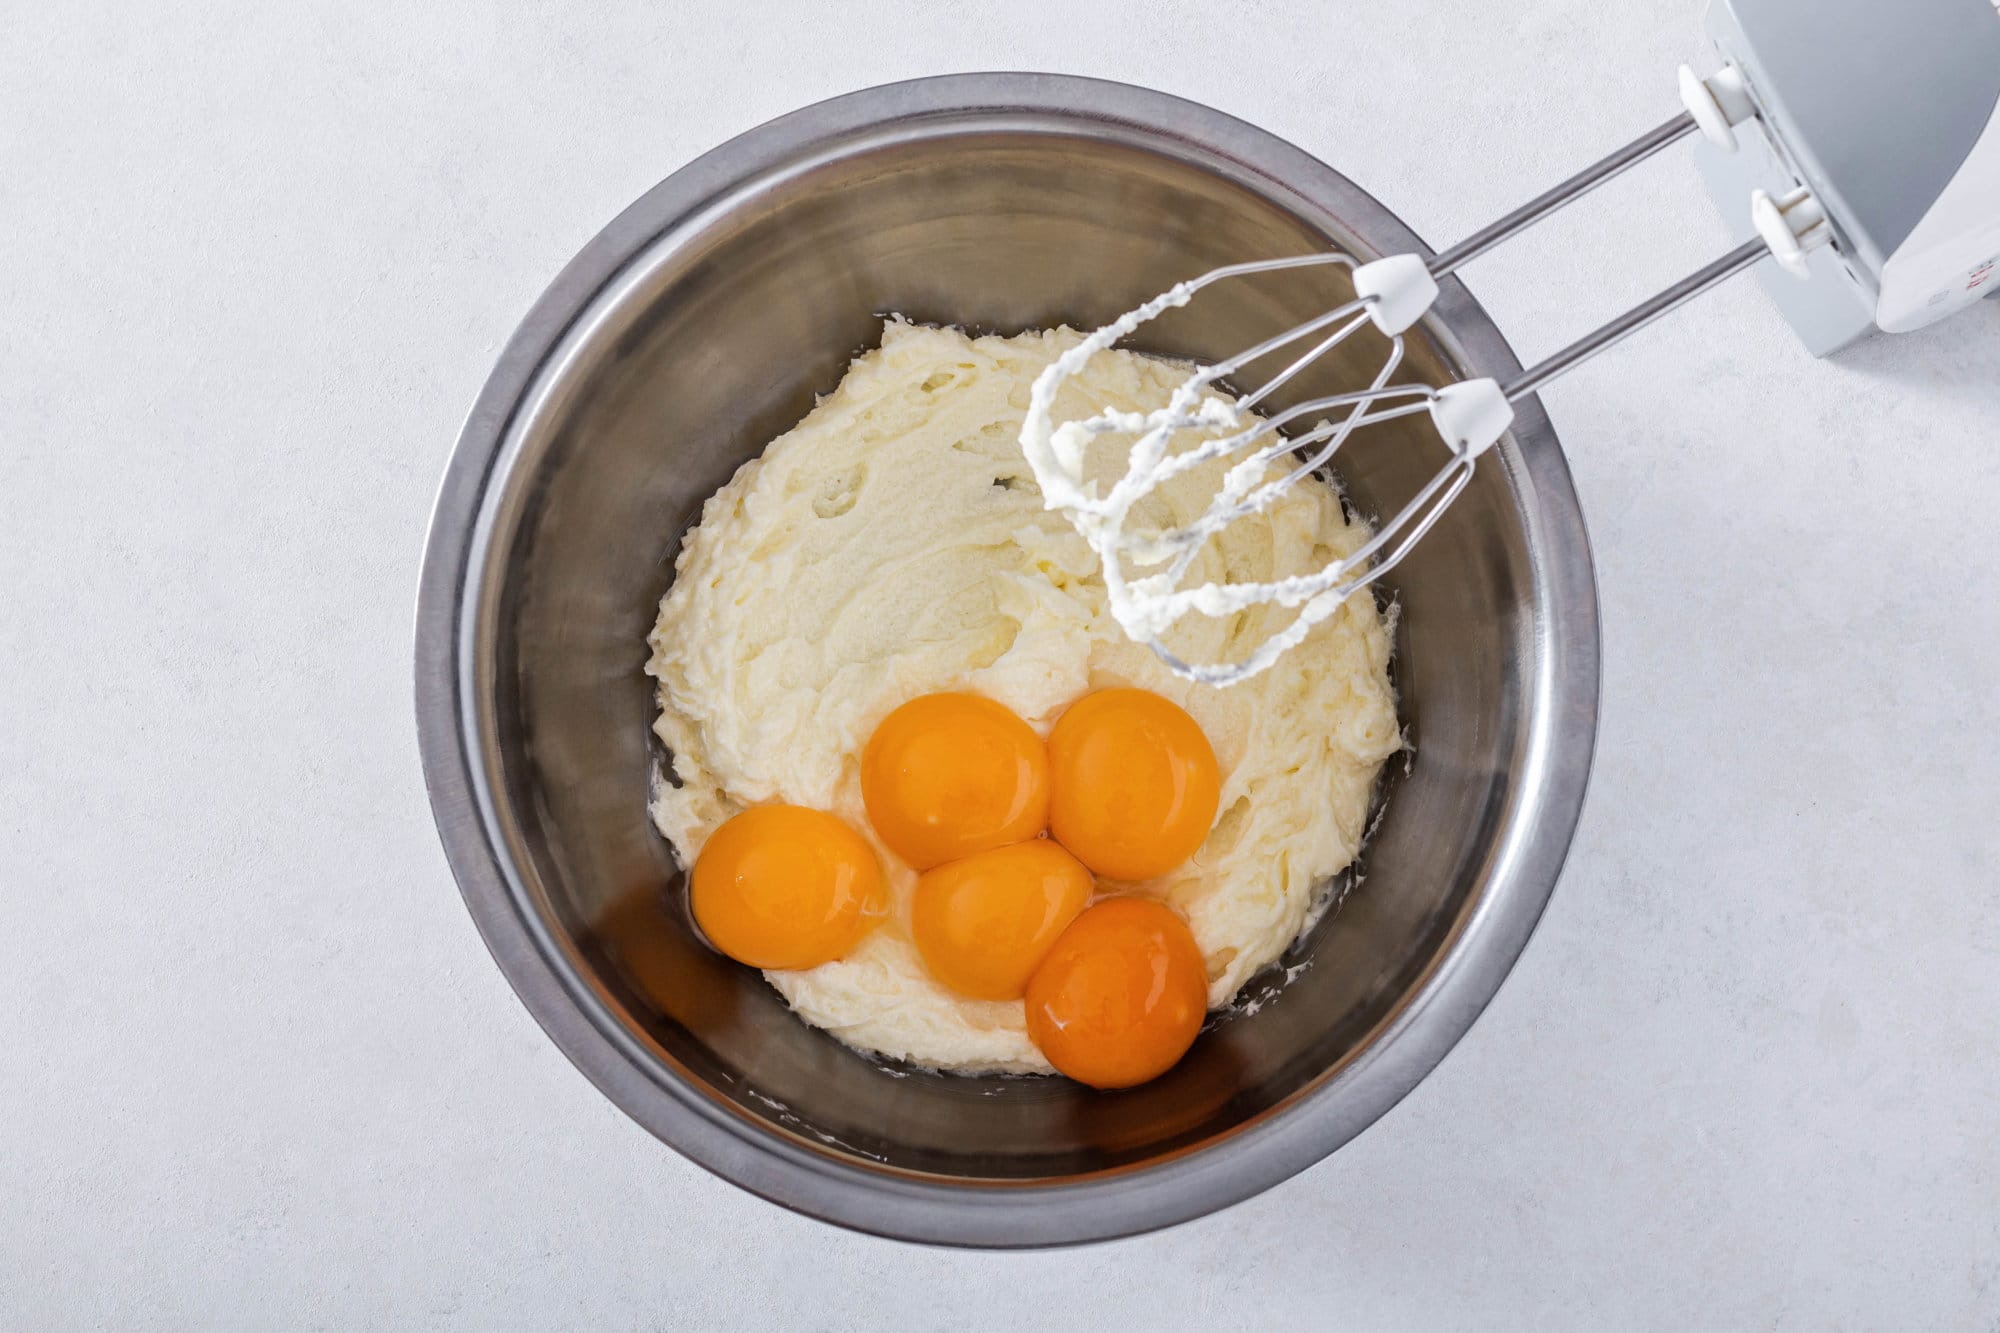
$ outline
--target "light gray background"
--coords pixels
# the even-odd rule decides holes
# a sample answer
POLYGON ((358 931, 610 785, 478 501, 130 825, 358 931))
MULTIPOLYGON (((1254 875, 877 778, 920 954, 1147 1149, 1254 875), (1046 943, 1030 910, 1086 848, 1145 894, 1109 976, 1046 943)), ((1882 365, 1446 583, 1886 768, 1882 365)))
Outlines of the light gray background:
MULTIPOLYGON (((2000 1321, 2000 1065, 2000 758, 2000 302, 1933 331, 1811 362, 1746 281, 1549 392, 1592 526, 1605 605, 1605 704, 1596 780, 1570 865, 1538 936, 1493 1007, 1433 1078, 1337 1158, 1229 1213, 1139 1241, 1046 1255, 954 1255, 853 1236, 782 1213, 700 1173, 625 1120, 543 1038, 482 951, 432 835, 412 735, 408 654, 414 584, 431 495, 462 414, 512 326, 558 267, 626 202, 712 143, 801 103, 891 78, 978 68, 1044 68, 1143 81, 1248 117, 1333 162, 1441 244, 1668 114, 1674 65, 1697 51, 1697 0, 1057 3, 90 4, 69 0, 0 33, 0 1093, 0 1320, 8 1325, 961 1327, 989 1316, 1067 1327, 1994 1328, 2000 1321)), ((1470 271, 1469 280, 1529 358, 1722 249, 1725 235, 1680 153, 1470 271)))

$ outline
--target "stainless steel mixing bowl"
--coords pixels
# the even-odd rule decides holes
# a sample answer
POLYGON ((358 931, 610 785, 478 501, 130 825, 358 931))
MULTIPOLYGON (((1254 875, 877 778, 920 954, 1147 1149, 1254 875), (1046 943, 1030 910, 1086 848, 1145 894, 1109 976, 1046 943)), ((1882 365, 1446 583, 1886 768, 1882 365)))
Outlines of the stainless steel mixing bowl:
MULTIPOLYGON (((1468 1029, 1524 946, 1554 884, 1579 812, 1595 730, 1598 643, 1591 559, 1564 460, 1544 415, 1532 401, 1447 520, 1397 572, 1397 677, 1415 762, 1394 764, 1361 886, 1284 961, 1310 964, 1255 1013, 1218 1020, 1174 1071, 1143 1088, 1100 1095, 1054 1079, 971 1079, 876 1066, 795 1019, 756 974, 712 955, 691 933, 674 861, 645 814, 656 754, 645 641, 683 533, 704 498, 830 389, 888 312, 986 330, 1098 325, 1175 281, 1219 264, 1337 246, 1365 257, 1422 246, 1385 208, 1322 163, 1247 124, 1156 92, 1074 78, 977 74, 886 86, 816 106, 755 129, 680 170, 617 218, 562 272, 510 341, 470 415, 442 485, 422 574, 416 650, 417 710, 427 782, 445 846, 474 919, 525 1004, 578 1067, 632 1117, 691 1159, 758 1194, 839 1224, 930 1242, 1010 1246, 1063 1243, 1141 1231, 1207 1213, 1272 1185, 1348 1141, 1411 1089, 1468 1029)), ((1319 268, 1220 288, 1150 330, 1150 351, 1210 357, 1349 297, 1339 273, 1319 268)), ((1434 471, 1443 446, 1415 422, 1366 434, 1342 453, 1342 476, 1363 511, 1390 512, 1434 471)), ((1516 368, 1503 339, 1455 282, 1413 342, 1413 373, 1438 378, 1516 368)), ((1357 369, 1334 362, 1290 388, 1320 394, 1357 369)))

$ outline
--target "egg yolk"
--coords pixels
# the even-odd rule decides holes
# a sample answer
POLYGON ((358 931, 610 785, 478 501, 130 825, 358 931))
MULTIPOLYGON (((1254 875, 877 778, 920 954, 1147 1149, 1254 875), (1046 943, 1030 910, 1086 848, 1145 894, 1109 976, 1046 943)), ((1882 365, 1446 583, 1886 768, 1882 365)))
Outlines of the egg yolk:
POLYGON ((727 956, 760 969, 801 969, 841 958, 882 913, 883 875, 872 847, 835 815, 797 806, 773 805, 752 808, 726 821, 702 846, 691 875, 690 900, 695 921, 709 941, 727 956))
POLYGON ((1083 911, 1092 893, 1093 879, 1082 864, 1051 841, 1035 839, 981 853, 931 869, 919 877, 912 903, 912 936, 932 976, 944 986, 969 997, 995 1000, 1020 999, 1029 979, 1063 930, 1083 911))
POLYGON ((1206 1011, 1207 982, 1202 956, 1187 925, 1171 908, 1153 900, 1125 897, 1104 900, 1087 909, 1063 932, 1029 982, 1025 997, 1027 1032, 1053 1066, 1068 1077, 1097 1088, 1122 1088, 1145 1082, 1172 1068, 1194 1041, 1206 1011))
POLYGON ((869 820, 885 844, 918 871, 1037 836, 1047 823, 1049 792, 1047 751, 1040 738, 1014 713, 992 700, 964 693, 939 693, 919 697, 897 708, 879 725, 864 750, 861 773, 862 791, 869 820))
POLYGON ((1160 696, 1139 689, 1111 689, 1090 694, 1068 708, 1049 737, 1052 836, 1095 873, 1112 879, 1141 880, 1163 874, 1182 864, 1201 846, 1216 816, 1220 792, 1219 770, 1212 748, 1196 722, 1184 710, 1160 696))

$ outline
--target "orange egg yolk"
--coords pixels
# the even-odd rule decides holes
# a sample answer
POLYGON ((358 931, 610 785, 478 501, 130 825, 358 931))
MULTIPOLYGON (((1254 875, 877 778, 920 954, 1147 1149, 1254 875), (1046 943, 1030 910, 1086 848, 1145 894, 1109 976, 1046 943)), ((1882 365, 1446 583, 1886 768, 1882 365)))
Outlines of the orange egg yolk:
POLYGON ((691 875, 690 900, 695 921, 713 946, 735 960, 763 969, 805 969, 842 957, 883 912, 883 874, 872 847, 857 833, 834 815, 803 807, 776 805, 751 808, 724 823, 703 845, 691 875))
POLYGON ((1179 867, 1201 846, 1216 816, 1220 789, 1219 770, 1212 748, 1196 722, 1184 710, 1162 697, 1139 689, 1109 689, 1090 694, 1068 708, 1049 737, 1051 835, 1097 875, 1128 881, 1148 879, 1179 867))
POLYGON ((1092 893, 1093 879, 1082 864, 1050 840, 1035 839, 977 854, 933 868, 919 876, 912 903, 911 934, 932 976, 944 986, 969 997, 994 1000, 1020 999, 1030 978, 1063 930, 1083 911, 1092 893))
POLYGON ((1040 738, 1015 713, 990 700, 964 693, 939 693, 919 697, 897 708, 879 725, 864 750, 861 774, 863 799, 871 823, 885 845, 919 871, 1038 835, 1047 823, 1049 792, 1047 751, 1040 738))
POLYGON ((1193 1043, 1206 1011, 1207 982, 1202 956, 1188 927, 1173 910, 1154 900, 1127 897, 1104 900, 1087 909, 1061 934, 1030 981, 1025 995, 1028 1033, 1056 1070, 1095 1088, 1122 1088, 1149 1081, 1173 1066, 1193 1043))

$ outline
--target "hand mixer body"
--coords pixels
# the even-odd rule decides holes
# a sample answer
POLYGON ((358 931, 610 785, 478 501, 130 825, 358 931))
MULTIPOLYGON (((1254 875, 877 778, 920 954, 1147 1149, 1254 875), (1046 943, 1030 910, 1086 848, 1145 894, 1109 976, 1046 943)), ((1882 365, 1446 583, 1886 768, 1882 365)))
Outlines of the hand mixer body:
POLYGON ((1833 226, 1837 245, 1811 255, 1809 282, 1767 271, 1765 288, 1811 350, 1823 355, 1873 331, 1908 332, 1936 322, 2000 290, 2000 8, 1986 0, 1711 0, 1706 27, 1723 60, 1741 70, 1757 115, 1737 153, 1701 144, 1697 160, 1718 205, 1745 238, 1752 234, 1740 202, 1753 187, 1779 196, 1804 185, 1816 196, 1833 226))

